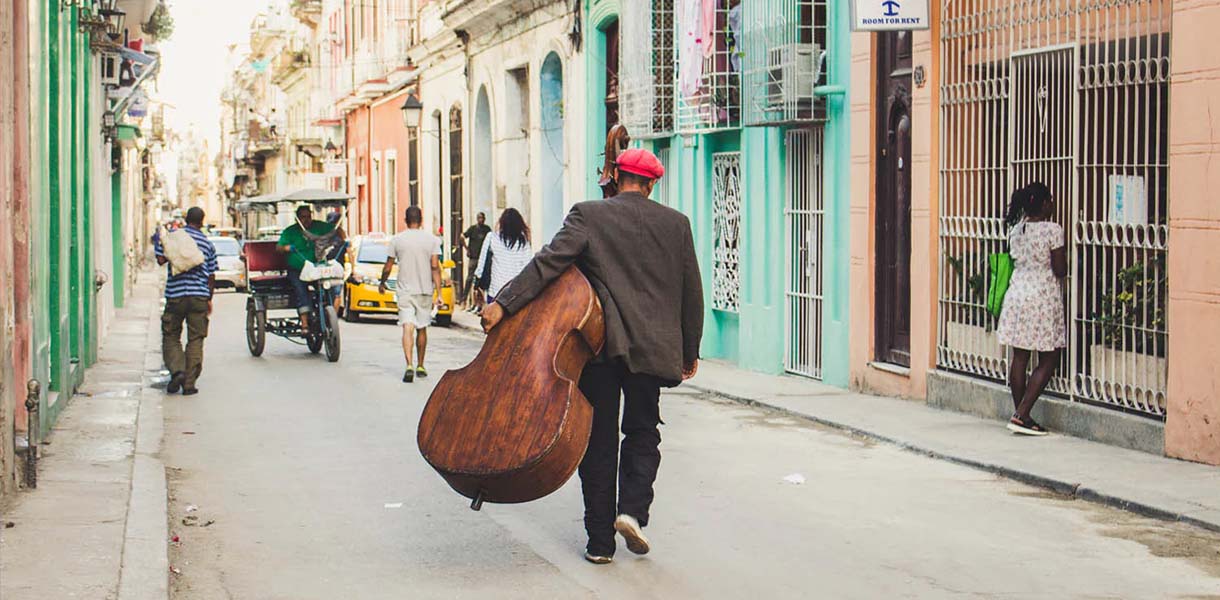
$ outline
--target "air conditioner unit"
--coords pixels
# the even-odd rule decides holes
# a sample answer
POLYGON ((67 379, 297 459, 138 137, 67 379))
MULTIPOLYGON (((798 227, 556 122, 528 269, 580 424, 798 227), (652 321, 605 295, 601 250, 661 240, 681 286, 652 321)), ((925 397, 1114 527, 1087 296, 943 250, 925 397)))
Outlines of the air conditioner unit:
POLYGON ((101 84, 109 86, 118 86, 120 83, 120 74, 121 57, 118 53, 102 53, 101 60, 101 84))
POLYGON ((794 111, 811 106, 814 100, 814 87, 820 77, 823 53, 819 45, 810 43, 793 43, 770 48, 767 53, 767 77, 765 95, 765 106, 767 111, 794 111))

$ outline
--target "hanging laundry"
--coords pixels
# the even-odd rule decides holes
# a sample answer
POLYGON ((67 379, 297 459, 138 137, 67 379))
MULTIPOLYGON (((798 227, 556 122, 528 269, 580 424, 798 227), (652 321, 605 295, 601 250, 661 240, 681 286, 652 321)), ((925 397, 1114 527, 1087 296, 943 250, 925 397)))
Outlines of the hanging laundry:
POLYGON ((703 71, 703 53, 702 49, 703 39, 703 0, 679 0, 679 14, 681 26, 679 52, 679 90, 686 97, 691 97, 697 94, 700 88, 703 71))
POLYGON ((700 35, 703 47, 703 53, 705 57, 711 57, 716 50, 717 42, 716 36, 717 18, 716 12, 718 4, 721 0, 702 0, 701 7, 702 19, 700 35))

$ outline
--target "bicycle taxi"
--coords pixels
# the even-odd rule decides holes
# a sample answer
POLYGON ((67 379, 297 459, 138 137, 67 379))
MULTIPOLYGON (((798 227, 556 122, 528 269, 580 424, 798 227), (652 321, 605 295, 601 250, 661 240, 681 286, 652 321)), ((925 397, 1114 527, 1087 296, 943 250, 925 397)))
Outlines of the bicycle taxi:
POLYGON ((326 359, 331 362, 339 361, 341 346, 339 324, 335 302, 343 287, 344 269, 336 259, 344 254, 347 244, 338 234, 345 220, 347 207, 352 197, 342 193, 313 189, 304 189, 284 195, 263 196, 246 202, 238 208, 244 215, 269 211, 275 214, 281 204, 295 207, 303 204, 312 207, 315 212, 339 209, 341 217, 334 231, 321 236, 306 233, 314 248, 314 257, 301 272, 301 280, 307 283, 312 318, 308 319, 309 331, 304 331, 296 309, 291 285, 288 279, 288 256, 279 250, 277 240, 249 240, 243 247, 249 294, 246 310, 246 335, 250 353, 257 358, 263 353, 268 333, 298 344, 304 344, 312 354, 318 354, 324 347, 326 359), (269 316, 272 311, 292 311, 291 315, 269 316))

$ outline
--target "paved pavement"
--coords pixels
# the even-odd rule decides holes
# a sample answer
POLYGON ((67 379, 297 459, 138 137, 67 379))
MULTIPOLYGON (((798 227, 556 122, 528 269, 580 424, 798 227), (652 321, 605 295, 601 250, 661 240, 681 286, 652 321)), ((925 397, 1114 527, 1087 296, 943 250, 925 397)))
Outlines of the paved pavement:
POLYGON ((1064 435, 1035 438, 1013 435, 1001 423, 930 407, 921 402, 854 393, 797 377, 778 377, 743 371, 725 364, 709 363, 691 383, 693 387, 746 403, 780 410, 789 414, 936 457, 1052 489, 1057 492, 1164 519, 1177 520, 1220 532, 1220 468, 1177 460, 1064 435))
MULTIPOLYGON (((773 409, 814 422, 944 460, 989 471, 1075 497, 1158 518, 1183 522, 1220 532, 1220 468, 1173 459, 1063 435, 1034 438, 1012 435, 1001 423, 932 407, 922 402, 852 392, 800 377, 770 375, 742 370, 720 361, 703 361, 698 376, 688 383, 688 387, 741 403, 773 409)), ((474 331, 479 326, 476 317, 461 313, 458 325, 474 331)))
MULTIPOLYGON (((1183 524, 1155 520, 1027 486, 980 470, 940 460, 865 436, 823 426, 813 418, 852 428, 843 412, 828 418, 828 407, 854 403, 811 401, 806 382, 737 373, 722 365, 706 365, 696 385, 739 398, 733 401, 686 386, 665 395, 664 458, 651 534, 656 551, 641 559, 621 550, 611 567, 590 566, 579 557, 584 542, 576 481, 541 502, 512 506, 489 505, 476 514, 418 457, 413 430, 432 383, 401 384, 396 327, 388 323, 344 324, 344 358, 334 365, 282 340, 270 339, 265 357, 253 359, 244 348, 242 296, 219 297, 200 396, 168 396, 149 386, 158 368, 155 291, 147 280, 104 343, 101 360, 64 414, 47 447, 38 490, 15 495, 1 512, 15 527, 0 530, 0 598, 166 598, 308 599, 313 598, 601 598, 996 597, 1220 597, 1220 535, 1183 524), (795 402, 786 412, 741 403, 762 386, 771 391, 758 402, 795 402), (167 530, 165 476, 170 480, 167 530)), ((429 364, 435 374, 468 361, 481 344, 478 334, 456 330, 434 330, 429 364)), ((957 427, 983 426, 974 445, 988 447, 996 433, 993 424, 965 418, 957 427)), ((856 398, 863 410, 904 410, 867 402, 904 402, 856 398)))
POLYGON ((270 340, 263 358, 250 358, 243 339, 243 298, 227 295, 219 298, 199 396, 165 398, 165 459, 170 481, 171 563, 182 574, 171 576, 174 598, 308 599, 313 598, 643 598, 1110 597, 1220 597, 1220 536, 1183 524, 1158 521, 1063 496, 827 427, 770 409, 748 406, 683 387, 664 396, 664 455, 652 527, 654 553, 637 558, 621 547, 613 566, 599 567, 584 563, 579 491, 575 480, 548 498, 524 505, 489 505, 475 513, 419 458, 414 436, 418 416, 437 375, 474 357, 480 336, 459 330, 434 330, 428 364, 434 375, 423 383, 402 384, 397 328, 387 322, 343 325, 344 357, 334 365, 282 340, 270 340))
POLYGON ((83 387, 73 396, 41 449, 37 488, 12 495, 0 510, 1 520, 12 523, 12 528, 0 529, 0 599, 164 599, 168 589, 166 551, 165 472, 156 456, 159 446, 161 392, 149 387, 160 371, 159 336, 155 318, 159 307, 159 279, 154 273, 144 273, 125 309, 120 309, 100 349, 98 363, 87 371, 83 387))

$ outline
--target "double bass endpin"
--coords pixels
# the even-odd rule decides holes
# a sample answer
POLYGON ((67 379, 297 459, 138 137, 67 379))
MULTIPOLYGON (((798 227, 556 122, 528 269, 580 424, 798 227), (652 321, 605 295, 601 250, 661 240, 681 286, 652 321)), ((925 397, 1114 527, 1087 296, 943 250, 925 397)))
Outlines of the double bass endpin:
POLYGON ((475 511, 480 511, 483 504, 483 492, 479 491, 474 498, 471 503, 470 508, 475 511))

